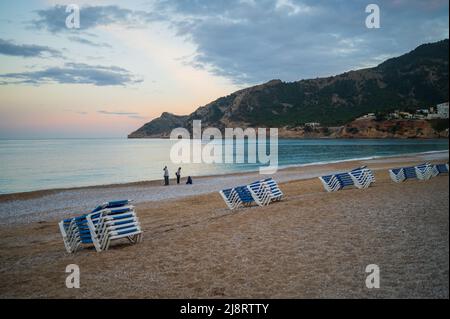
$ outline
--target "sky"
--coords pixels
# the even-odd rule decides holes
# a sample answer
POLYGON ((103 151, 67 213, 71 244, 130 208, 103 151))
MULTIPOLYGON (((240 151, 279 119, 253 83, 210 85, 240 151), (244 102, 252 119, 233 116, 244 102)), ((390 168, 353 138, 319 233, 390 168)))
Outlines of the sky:
POLYGON ((388 58, 403 54, 424 43, 438 41, 449 37, 448 0, 392 0, 388 1, 338 0, 141 0, 122 1, 106 0, 16 0, 0 2, 0 138, 73 138, 124 137, 163 112, 178 114, 189 114, 199 107, 242 88, 276 79, 290 81, 334 75, 351 70, 375 66, 388 58), (366 28, 366 5, 376 3, 380 9, 380 28, 366 28), (80 7, 80 28, 68 28, 66 7, 74 3, 80 7))

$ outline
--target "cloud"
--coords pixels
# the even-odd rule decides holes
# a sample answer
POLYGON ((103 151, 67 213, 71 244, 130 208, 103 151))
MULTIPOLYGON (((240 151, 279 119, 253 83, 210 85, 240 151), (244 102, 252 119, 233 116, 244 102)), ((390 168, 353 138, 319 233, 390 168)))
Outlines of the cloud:
POLYGON ((14 56, 28 58, 39 57, 37 58, 48 57, 63 57, 60 51, 51 48, 46 46, 24 44, 20 45, 13 42, 2 39, 0 39, 0 54, 11 56, 14 56))
POLYGON ((364 26, 367 15, 365 11, 366 4, 356 0, 343 1, 333 0, 222 0, 203 2, 192 0, 177 1, 161 0, 157 6, 157 11, 161 13, 176 31, 178 35, 194 43, 196 47, 196 54, 182 61, 192 66, 208 70, 220 76, 230 78, 238 84, 253 84, 276 78, 288 81, 331 75, 358 68, 376 65, 382 61, 378 57, 394 56, 405 53, 423 43, 440 40, 448 37, 448 2, 440 0, 433 0, 433 8, 425 9, 425 4, 417 0, 410 1, 398 0, 394 3, 386 0, 378 1, 381 11, 381 29, 368 29, 364 26))
MULTIPOLYGON (((156 19, 159 15, 155 13, 123 8, 113 5, 107 6, 84 6, 80 8, 80 30, 86 30, 101 26, 117 24, 123 25, 129 27, 140 27, 144 26, 149 22, 156 19)), ((38 17, 30 22, 33 26, 39 29, 44 29, 54 33, 66 31, 78 31, 78 29, 68 29, 66 26, 66 19, 69 14, 66 11, 66 6, 60 5, 56 5, 50 8, 35 11, 38 17)))
MULTIPOLYGON (((227 78, 240 85, 254 84, 277 78, 288 81, 331 75, 354 69, 376 65, 382 61, 380 57, 391 57, 402 54, 423 43, 436 41, 449 37, 448 14, 448 1, 442 0, 421 1, 417 0, 382 0, 376 1, 381 10, 381 29, 366 29, 365 22, 367 15, 365 8, 367 4, 358 0, 221 0, 209 1, 187 0, 154 0, 151 11, 134 10, 115 6, 92 5, 81 8, 81 29, 86 31, 101 26, 120 25, 132 28, 141 27, 150 29, 153 21, 161 21, 167 23, 176 35, 191 43, 196 48, 194 54, 183 59, 182 63, 227 78)), ((47 9, 36 11, 38 17, 33 22, 34 26, 54 33, 68 31, 65 25, 65 6, 57 5, 47 9)), ((87 45, 93 41, 77 39, 87 45)))
POLYGON ((101 114, 112 115, 123 115, 128 116, 139 115, 139 113, 131 112, 114 112, 110 111, 100 110, 98 111, 97 112, 101 114))
POLYGON ((142 82, 142 80, 133 75, 128 70, 113 66, 108 67, 96 65, 90 65, 78 63, 67 63, 62 67, 50 67, 42 70, 18 73, 14 73, 0 74, 1 84, 30 84, 34 85, 53 84, 91 84, 97 86, 124 86, 142 82))
POLYGON ((132 112, 118 112, 102 110, 98 110, 100 111, 96 111, 100 114, 109 115, 121 116, 125 116, 132 119, 146 119, 138 113, 132 112))
POLYGON ((73 113, 80 115, 86 115, 89 113, 85 111, 80 111, 69 109, 67 109, 63 111, 73 113))
POLYGON ((312 11, 312 7, 305 5, 301 3, 296 3, 290 0, 276 0, 275 4, 275 8, 278 10, 287 10, 287 14, 290 15, 295 15, 303 13, 308 13, 312 11))
POLYGON ((68 39, 71 41, 80 43, 86 45, 94 47, 98 47, 111 48, 112 46, 106 43, 100 43, 94 42, 88 39, 82 37, 76 36, 70 36, 68 39))

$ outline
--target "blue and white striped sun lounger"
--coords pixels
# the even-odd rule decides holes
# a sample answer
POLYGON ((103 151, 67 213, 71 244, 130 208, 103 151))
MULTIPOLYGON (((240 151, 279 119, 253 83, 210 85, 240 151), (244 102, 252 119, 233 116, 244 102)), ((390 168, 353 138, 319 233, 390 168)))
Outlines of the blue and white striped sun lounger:
POLYGON ((251 184, 247 186, 247 187, 256 203, 260 206, 264 206, 268 205, 272 202, 282 200, 283 194, 275 180, 272 178, 267 179, 258 181, 251 184))
POLYGON ((277 183, 271 178, 258 181, 245 186, 241 186, 229 189, 226 189, 219 192, 227 205, 229 209, 233 210, 242 207, 250 206, 254 203, 260 206, 266 206, 272 202, 281 200, 283 195, 277 183))
MULTIPOLYGON (((81 216, 69 219, 65 219, 59 223, 59 227, 61 232, 66 249, 70 253, 76 252, 80 246, 85 245, 92 245, 93 243, 90 230, 86 218, 87 214, 81 216)), ((113 202, 109 202, 99 206, 90 213, 95 213, 100 211, 105 208, 114 207, 120 207, 121 205, 125 205, 129 201, 117 201, 113 202)))
POLYGON ((97 213, 89 214, 86 218, 90 230, 93 243, 98 252, 108 249, 112 240, 127 238, 130 242, 135 243, 142 241, 142 232, 138 217, 137 217, 133 206, 124 206, 124 207, 109 209, 104 209, 97 213))
POLYGON ((240 203, 238 196, 238 195, 234 190, 233 188, 229 189, 226 189, 219 192, 225 202, 229 208, 229 209, 233 210, 233 209, 237 208, 240 203))
POLYGON ((338 173, 336 174, 323 176, 319 178, 323 185, 326 191, 331 192, 342 190, 346 187, 354 186, 361 189, 364 188, 368 188, 371 184, 375 182, 375 178, 371 170, 366 167, 361 167, 348 172, 338 173))
POLYGON ((406 181, 404 180, 412 179, 429 180, 433 175, 433 165, 428 163, 424 163, 419 165, 415 166, 400 168, 390 169, 389 172, 391 178, 394 182, 399 183, 406 181))
POLYGON ((433 165, 432 172, 432 176, 435 177, 439 175, 448 174, 449 174, 449 165, 448 163, 446 164, 439 164, 433 165))
POLYGON ((95 245, 97 240, 95 230, 89 222, 88 217, 91 219, 96 219, 94 225, 99 221, 98 218, 107 211, 116 210, 126 207, 133 207, 129 206, 130 202, 129 200, 123 200, 121 201, 116 201, 104 203, 96 208, 91 212, 78 217, 63 220, 59 224, 59 226, 67 252, 72 253, 76 252, 83 245, 95 245))
POLYGON ((375 182, 375 177, 372 171, 365 167, 361 169, 352 170, 354 171, 349 172, 350 177, 352 178, 355 186, 360 189, 368 188, 371 184, 375 182))
POLYGON ((421 180, 429 180, 433 175, 433 165, 432 165, 428 163, 424 163, 426 164, 419 165, 415 167, 417 178, 421 180))
POLYGON ((241 186, 233 188, 220 191, 220 193, 225 202, 230 209, 233 210, 242 206, 249 206, 255 202, 252 195, 249 191, 246 186, 241 186))
POLYGON ((393 169, 390 169, 389 172, 391 178, 394 182, 399 183, 404 181, 405 180, 406 180, 405 172, 404 172, 403 168, 397 168, 393 169))
POLYGON ((78 250, 81 245, 89 245, 93 243, 87 223, 85 215, 70 219, 66 219, 60 222, 59 225, 60 230, 63 237, 64 244, 67 252, 72 253, 78 250))

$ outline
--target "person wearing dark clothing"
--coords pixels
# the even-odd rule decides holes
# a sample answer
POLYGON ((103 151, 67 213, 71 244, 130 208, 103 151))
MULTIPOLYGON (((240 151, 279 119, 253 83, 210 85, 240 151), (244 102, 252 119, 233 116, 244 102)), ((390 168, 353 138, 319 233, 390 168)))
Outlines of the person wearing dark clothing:
POLYGON ((186 184, 188 185, 192 185, 193 183, 191 176, 188 176, 186 184))
POLYGON ((181 174, 181 167, 179 167, 176 173, 177 183, 178 184, 180 184, 181 174))

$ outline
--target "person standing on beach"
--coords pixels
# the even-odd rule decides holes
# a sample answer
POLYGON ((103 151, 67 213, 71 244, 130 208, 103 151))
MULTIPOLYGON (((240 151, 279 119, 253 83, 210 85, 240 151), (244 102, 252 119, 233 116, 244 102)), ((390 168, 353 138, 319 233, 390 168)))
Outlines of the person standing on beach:
POLYGON ((164 172, 164 176, 165 186, 168 186, 169 184, 169 171, 166 165, 163 170, 164 172))
POLYGON ((178 184, 180 184, 181 174, 181 167, 179 167, 176 173, 177 183, 178 184))

